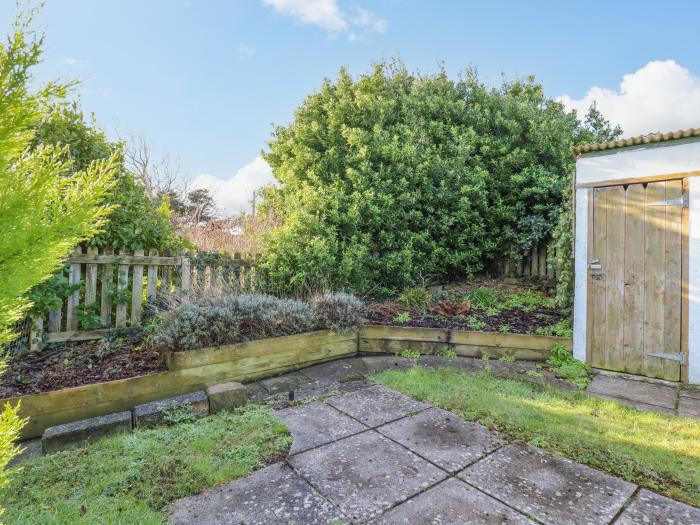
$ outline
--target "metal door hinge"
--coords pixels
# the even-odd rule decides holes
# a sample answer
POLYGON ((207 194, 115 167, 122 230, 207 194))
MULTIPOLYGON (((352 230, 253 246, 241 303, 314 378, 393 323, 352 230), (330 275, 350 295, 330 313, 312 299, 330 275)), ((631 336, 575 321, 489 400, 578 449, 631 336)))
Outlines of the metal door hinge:
POLYGON ((664 201, 660 201, 649 203, 649 206, 675 206, 679 205, 683 208, 689 208, 689 202, 688 195, 683 195, 677 198, 664 201))
POLYGON ((679 354, 654 353, 646 353, 650 356, 668 360, 677 361, 681 364, 684 364, 684 354, 679 353, 679 354))

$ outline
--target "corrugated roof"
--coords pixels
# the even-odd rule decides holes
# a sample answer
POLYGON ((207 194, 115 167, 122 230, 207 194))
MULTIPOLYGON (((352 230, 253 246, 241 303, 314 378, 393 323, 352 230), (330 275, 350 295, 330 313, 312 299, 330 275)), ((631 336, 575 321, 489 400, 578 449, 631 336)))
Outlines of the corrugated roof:
POLYGON ((574 155, 593 152, 639 145, 656 143, 680 139, 692 137, 700 137, 700 128, 692 128, 673 132, 642 135, 634 137, 612 141, 578 146, 572 148, 574 155))

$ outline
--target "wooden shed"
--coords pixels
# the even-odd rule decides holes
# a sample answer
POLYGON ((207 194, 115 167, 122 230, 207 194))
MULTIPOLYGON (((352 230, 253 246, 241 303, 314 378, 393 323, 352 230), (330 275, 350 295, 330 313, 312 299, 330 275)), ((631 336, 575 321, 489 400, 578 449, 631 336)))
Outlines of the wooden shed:
POLYGON ((662 379, 700 384, 700 128, 670 133, 649 135, 576 148, 575 205, 575 258, 574 355, 594 367, 662 379))

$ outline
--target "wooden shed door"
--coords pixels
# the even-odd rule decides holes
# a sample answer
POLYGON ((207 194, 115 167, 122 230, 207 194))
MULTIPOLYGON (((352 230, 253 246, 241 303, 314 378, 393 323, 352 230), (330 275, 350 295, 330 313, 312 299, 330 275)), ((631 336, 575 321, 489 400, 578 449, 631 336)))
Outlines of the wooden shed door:
POLYGON ((682 267, 682 214, 687 201, 682 180, 594 188, 589 238, 589 360, 594 367, 676 381, 680 380, 681 361, 682 267))

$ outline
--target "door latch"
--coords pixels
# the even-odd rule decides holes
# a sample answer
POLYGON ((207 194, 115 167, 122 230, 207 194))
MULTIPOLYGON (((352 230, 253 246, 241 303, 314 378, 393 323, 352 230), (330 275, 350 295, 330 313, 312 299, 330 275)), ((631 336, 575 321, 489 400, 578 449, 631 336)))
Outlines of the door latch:
POLYGON ((592 278, 601 279, 603 275, 602 266, 598 258, 593 260, 589 261, 588 266, 589 272, 592 278))

